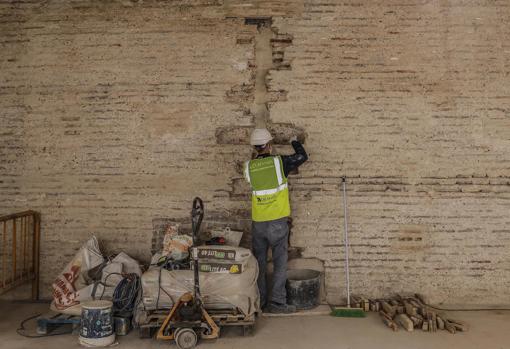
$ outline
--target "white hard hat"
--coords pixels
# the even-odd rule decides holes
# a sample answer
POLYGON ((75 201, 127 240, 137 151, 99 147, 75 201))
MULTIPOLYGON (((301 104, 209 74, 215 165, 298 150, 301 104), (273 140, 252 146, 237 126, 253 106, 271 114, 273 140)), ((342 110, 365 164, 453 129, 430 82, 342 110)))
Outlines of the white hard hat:
POLYGON ((273 138, 268 130, 264 128, 262 129, 256 128, 258 129, 254 129, 251 135, 250 144, 254 146, 263 145, 264 145, 271 141, 273 138))

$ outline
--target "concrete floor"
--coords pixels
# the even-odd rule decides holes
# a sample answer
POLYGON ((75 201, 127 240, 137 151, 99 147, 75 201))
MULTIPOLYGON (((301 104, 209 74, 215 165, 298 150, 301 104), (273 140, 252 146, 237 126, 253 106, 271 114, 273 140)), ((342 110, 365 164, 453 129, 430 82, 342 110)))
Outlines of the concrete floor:
MULTIPOLYGON (((408 333, 404 331, 393 332, 384 326, 376 314, 369 314, 368 318, 360 319, 334 318, 327 316, 316 316, 272 318, 263 317, 259 319, 255 336, 243 337, 236 330, 224 331, 221 338, 215 341, 202 342, 199 347, 205 349, 250 348, 278 349, 282 348, 305 349, 321 348, 352 349, 376 348, 381 349, 423 349, 459 348, 466 349, 505 349, 510 347, 510 312, 493 312, 468 312, 450 313, 453 317, 467 321, 470 326, 470 331, 453 335, 443 331, 435 333, 426 333, 419 331, 408 333)), ((45 348, 59 348, 64 349, 81 348, 75 335, 67 335, 47 338, 29 339, 19 336, 15 331, 22 319, 34 314, 47 311, 49 305, 6 302, 0 302, 0 348, 10 349, 45 348)), ((136 330, 127 336, 118 338, 118 348, 168 348, 170 344, 152 339, 139 339, 136 330)), ((176 348, 173 343, 170 348, 176 348)))

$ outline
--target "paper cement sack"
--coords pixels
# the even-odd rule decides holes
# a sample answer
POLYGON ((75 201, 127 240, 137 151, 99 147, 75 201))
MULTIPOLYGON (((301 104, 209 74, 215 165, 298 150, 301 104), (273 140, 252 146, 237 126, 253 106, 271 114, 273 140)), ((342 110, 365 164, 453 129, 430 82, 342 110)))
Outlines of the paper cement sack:
POLYGON ((77 305, 84 300, 91 300, 92 285, 87 275, 88 271, 98 266, 103 263, 104 259, 99 249, 99 245, 96 237, 92 237, 83 245, 73 259, 69 262, 61 273, 55 280, 52 285, 53 291, 53 302, 52 306, 58 311, 62 311, 66 309, 77 305))

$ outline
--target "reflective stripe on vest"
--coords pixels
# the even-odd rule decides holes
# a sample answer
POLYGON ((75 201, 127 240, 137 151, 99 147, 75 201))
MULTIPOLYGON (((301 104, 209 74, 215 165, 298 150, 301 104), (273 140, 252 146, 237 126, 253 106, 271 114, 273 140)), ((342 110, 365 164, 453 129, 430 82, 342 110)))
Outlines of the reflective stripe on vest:
POLYGON ((278 181, 279 186, 281 186, 283 183, 282 175, 281 170, 280 161, 279 157, 275 157, 273 158, 274 162, 275 168, 278 181))
POLYGON ((274 194, 283 190, 287 188, 288 187, 287 183, 285 183, 281 185, 274 189, 260 190, 256 191, 252 191, 253 195, 259 196, 262 195, 269 195, 274 194))

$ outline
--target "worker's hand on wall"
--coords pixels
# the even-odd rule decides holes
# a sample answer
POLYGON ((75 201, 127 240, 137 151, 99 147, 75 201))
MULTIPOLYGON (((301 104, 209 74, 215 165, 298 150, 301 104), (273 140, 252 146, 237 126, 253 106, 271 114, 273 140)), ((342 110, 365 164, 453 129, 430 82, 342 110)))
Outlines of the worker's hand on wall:
POLYGON ((291 144, 294 141, 298 141, 299 143, 304 144, 305 138, 305 137, 304 133, 300 133, 302 134, 295 135, 291 137, 290 142, 291 144))

